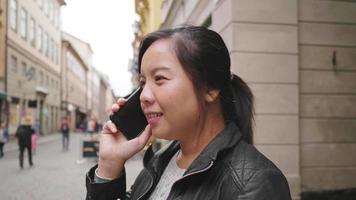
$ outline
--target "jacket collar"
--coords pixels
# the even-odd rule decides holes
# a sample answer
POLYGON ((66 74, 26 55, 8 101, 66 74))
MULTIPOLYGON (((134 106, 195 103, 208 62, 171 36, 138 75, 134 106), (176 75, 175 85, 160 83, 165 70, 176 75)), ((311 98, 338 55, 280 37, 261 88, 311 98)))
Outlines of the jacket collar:
POLYGON ((205 148, 201 153, 193 162, 187 170, 185 174, 188 174, 193 172, 198 171, 208 166, 211 162, 215 162, 220 152, 231 148, 237 144, 242 138, 242 136, 239 130, 236 125, 232 122, 228 122, 225 127, 205 148))
MULTIPOLYGON (((201 153, 193 162, 190 167, 186 170, 185 175, 202 169, 207 167, 210 163, 215 161, 219 153, 236 145, 242 138, 242 136, 237 126, 232 122, 227 122, 225 127, 205 148, 201 153)), ((151 147, 147 149, 143 161, 146 169, 152 170, 156 173, 161 174, 174 154, 180 149, 178 141, 172 141, 167 145, 154 154, 151 147)))

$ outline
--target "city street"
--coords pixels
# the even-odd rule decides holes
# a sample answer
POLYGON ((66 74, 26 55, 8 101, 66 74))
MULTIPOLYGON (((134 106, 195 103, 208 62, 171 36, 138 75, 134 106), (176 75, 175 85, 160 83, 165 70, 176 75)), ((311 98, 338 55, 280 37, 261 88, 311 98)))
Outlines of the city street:
MULTIPOLYGON (((80 133, 71 134, 69 151, 63 153, 61 143, 61 135, 59 134, 44 137, 51 138, 42 143, 38 146, 36 154, 33 157, 34 167, 28 167, 27 151, 25 154, 24 165, 24 169, 20 169, 18 159, 18 151, 14 149, 5 153, 5 156, 0 161, 0 175, 1 179, 0 186, 0 199, 5 200, 61 200, 59 199, 73 200, 84 199, 86 194, 85 185, 85 175, 89 168, 95 164, 96 160, 92 158, 83 158, 81 154, 82 142, 84 138, 80 133)), ((126 168, 128 175, 127 185, 131 185, 142 167, 142 160, 140 155, 137 155, 128 162, 126 168)), ((7 144, 10 146, 15 144, 7 144)))

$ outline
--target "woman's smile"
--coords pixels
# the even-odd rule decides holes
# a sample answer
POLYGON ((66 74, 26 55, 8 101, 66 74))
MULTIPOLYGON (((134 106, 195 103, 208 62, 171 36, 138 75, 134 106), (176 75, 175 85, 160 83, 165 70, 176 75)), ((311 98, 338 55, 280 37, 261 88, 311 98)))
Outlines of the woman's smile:
POLYGON ((157 112, 148 112, 150 113, 145 113, 146 118, 149 124, 152 126, 156 125, 161 117, 162 115, 163 117, 163 113, 157 112))

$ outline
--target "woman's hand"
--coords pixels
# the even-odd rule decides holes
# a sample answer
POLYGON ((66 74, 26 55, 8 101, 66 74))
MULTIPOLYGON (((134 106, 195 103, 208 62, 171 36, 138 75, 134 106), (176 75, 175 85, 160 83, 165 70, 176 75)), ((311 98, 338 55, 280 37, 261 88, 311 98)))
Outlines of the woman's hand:
MULTIPOLYGON (((143 149, 149 138, 151 134, 151 130, 149 125, 147 125, 144 131, 137 137, 131 140, 127 140, 123 134, 118 130, 114 123, 109 121, 104 124, 100 140, 99 153, 98 170, 97 172, 99 176, 111 179, 119 177, 123 170, 125 162, 134 155, 143 149)), ((112 112, 116 112, 121 108, 119 107, 126 103, 125 99, 121 98, 112 107, 112 112)))

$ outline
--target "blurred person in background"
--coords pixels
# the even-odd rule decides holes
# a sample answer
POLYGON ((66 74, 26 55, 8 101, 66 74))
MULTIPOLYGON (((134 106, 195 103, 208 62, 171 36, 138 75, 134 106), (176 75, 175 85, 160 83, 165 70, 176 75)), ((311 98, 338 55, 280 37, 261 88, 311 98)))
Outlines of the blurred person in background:
POLYGON ((87 121, 87 131, 91 136, 95 131, 96 133, 95 129, 96 131, 96 125, 97 125, 95 120, 92 118, 91 119, 87 121))
MULTIPOLYGON (((151 33, 144 38, 140 47, 138 59, 138 64, 140 83, 142 90, 140 97, 141 107, 149 123, 144 131, 137 137, 128 141, 112 122, 108 121, 103 128, 100 143, 98 165, 91 168, 86 177, 87 199, 145 199, 154 200, 177 199, 192 200, 196 199, 253 200, 261 199, 280 200, 291 200, 288 183, 281 171, 267 158, 252 145, 253 123, 253 96, 247 84, 230 70, 230 57, 229 52, 223 40, 219 34, 206 28, 189 26, 175 29, 163 30, 151 33), (124 166, 127 160, 143 149, 151 135, 158 138, 172 141, 156 153, 148 148, 143 159, 144 168, 138 176, 130 191, 126 191, 126 175, 124 166)), ((117 112, 125 103, 125 99, 119 99, 118 103, 113 106, 112 111, 117 112)))
POLYGON ((32 129, 33 131, 31 137, 31 143, 32 153, 35 154, 37 149, 38 134, 35 127, 37 126, 33 126, 32 129))
POLYGON ((69 141, 70 127, 70 123, 69 121, 65 116, 62 120, 61 124, 60 129, 62 136, 62 150, 64 151, 68 151, 69 149, 69 141))
POLYGON ((9 140, 9 136, 7 124, 8 123, 4 122, 0 124, 0 157, 1 159, 4 155, 4 153, 3 149, 5 145, 8 141, 9 140))
POLYGON ((24 151, 27 150, 28 154, 28 156, 29 166, 33 166, 32 155, 32 143, 31 139, 32 133, 35 131, 31 128, 31 124, 26 122, 27 121, 25 119, 25 123, 22 124, 17 128, 16 133, 16 137, 18 138, 19 154, 19 162, 20 168, 23 168, 24 164, 23 162, 24 158, 24 151))

